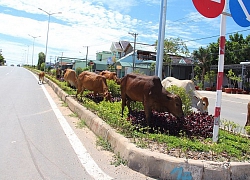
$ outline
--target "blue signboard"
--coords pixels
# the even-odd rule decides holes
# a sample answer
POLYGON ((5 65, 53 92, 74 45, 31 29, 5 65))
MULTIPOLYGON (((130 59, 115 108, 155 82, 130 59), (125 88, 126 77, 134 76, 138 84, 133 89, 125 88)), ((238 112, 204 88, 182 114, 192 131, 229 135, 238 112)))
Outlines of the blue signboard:
POLYGON ((246 27, 250 26, 250 0, 230 0, 229 2, 229 6, 231 14, 234 20, 238 25, 242 27, 246 27))

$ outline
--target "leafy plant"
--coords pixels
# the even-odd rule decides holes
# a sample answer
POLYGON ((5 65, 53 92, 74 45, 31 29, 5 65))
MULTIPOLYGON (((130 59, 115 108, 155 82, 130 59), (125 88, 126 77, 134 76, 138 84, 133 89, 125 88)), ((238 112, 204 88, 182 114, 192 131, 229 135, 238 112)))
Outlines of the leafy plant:
POLYGON ((216 75, 215 71, 210 70, 212 71, 207 71, 204 77, 204 81, 209 83, 210 87, 214 86, 213 85, 213 83, 215 79, 216 75))
POLYGON ((114 160, 112 162, 111 160, 111 165, 115 165, 115 167, 120 166, 118 165, 122 165, 126 166, 127 165, 127 161, 123 159, 122 158, 120 155, 120 153, 117 154, 113 156, 114 160))
POLYGON ((72 113, 68 116, 73 117, 78 117, 77 113, 72 113))
POLYGON ((86 127, 86 122, 84 120, 80 120, 77 124, 77 128, 83 129, 81 128, 86 127))
POLYGON ((231 70, 233 69, 230 69, 227 74, 227 76, 229 79, 230 80, 234 81, 233 82, 233 87, 235 88, 236 87, 236 83, 242 81, 242 78, 239 76, 235 75, 235 73, 231 70))
POLYGON ((107 80, 107 82, 108 88, 110 93, 111 91, 111 95, 114 97, 116 97, 120 96, 121 92, 120 94, 120 85, 119 85, 113 80, 107 80))
POLYGON ((84 70, 80 67, 77 67, 76 70, 76 75, 79 76, 83 71, 84 70))
POLYGON ((245 126, 246 133, 249 135, 250 135, 250 126, 245 126))
POLYGON ((97 142, 96 140, 96 145, 102 147, 102 150, 104 150, 108 151, 113 152, 113 150, 110 143, 106 140, 101 137, 98 137, 97 142))
POLYGON ((179 95, 182 101, 183 107, 183 111, 185 115, 189 114, 193 111, 190 110, 192 110, 191 101, 191 96, 188 94, 187 94, 185 89, 181 87, 178 87, 174 85, 175 86, 168 87, 167 90, 168 91, 174 94, 175 94, 179 95))

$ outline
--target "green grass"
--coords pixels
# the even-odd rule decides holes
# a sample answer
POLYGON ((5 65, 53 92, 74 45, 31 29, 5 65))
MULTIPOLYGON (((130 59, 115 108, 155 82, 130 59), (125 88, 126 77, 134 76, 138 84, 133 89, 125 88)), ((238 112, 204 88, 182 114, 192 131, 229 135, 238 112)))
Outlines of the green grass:
POLYGON ((108 151, 113 152, 113 150, 110 143, 106 140, 101 137, 98 137, 97 142, 96 140, 96 145, 102 147, 102 150, 104 150, 108 151))
POLYGON ((121 158, 120 154, 118 154, 120 153, 116 154, 113 156, 113 160, 110 162, 112 166, 113 165, 116 167, 120 165, 122 165, 126 166, 127 165, 127 161, 121 158))
MULTIPOLYGON (((233 127, 236 125, 225 123, 224 130, 220 130, 219 135, 219 139, 218 143, 213 143, 211 138, 204 139, 197 137, 192 138, 188 138, 183 134, 178 137, 165 134, 155 133, 152 134, 148 133, 141 133, 146 131, 142 128, 137 131, 135 129, 127 119, 126 116, 127 112, 127 108, 125 108, 124 115, 123 119, 121 116, 121 102, 110 103, 105 101, 103 101, 97 104, 94 102, 84 97, 83 100, 82 105, 90 110, 95 113, 106 122, 126 137, 131 139, 132 142, 136 143, 137 146, 143 148, 149 148, 153 143, 157 146, 165 148, 165 152, 169 152, 173 149, 178 149, 186 154, 189 152, 202 153, 202 152, 212 154, 214 161, 245 161, 250 162, 250 139, 242 136, 238 133, 228 132, 229 127, 233 127)), ((103 147, 107 150, 111 150, 109 144, 102 139, 99 139, 97 144, 103 147)), ((51 80, 67 91, 69 91, 64 82, 60 82, 52 77, 51 80)), ((118 155, 117 162, 122 161, 118 155)), ((73 113, 72 116, 77 118, 77 114, 73 113)))
POLYGON ((82 128, 86 127, 86 122, 85 121, 81 119, 77 124, 77 128, 83 129, 82 128))
POLYGON ((79 116, 75 113, 73 113, 68 116, 72 117, 77 117, 79 116))

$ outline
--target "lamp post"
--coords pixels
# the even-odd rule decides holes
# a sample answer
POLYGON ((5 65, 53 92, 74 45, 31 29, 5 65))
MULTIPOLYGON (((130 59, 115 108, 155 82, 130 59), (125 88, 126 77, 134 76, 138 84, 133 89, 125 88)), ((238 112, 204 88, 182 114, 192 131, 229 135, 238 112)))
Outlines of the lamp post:
POLYGON ((40 37, 42 36, 33 36, 29 34, 27 34, 33 38, 33 44, 32 57, 32 66, 33 68, 33 63, 34 49, 34 42, 36 38, 40 37))
POLYGON ((28 66, 28 62, 29 50, 29 45, 26 46, 28 47, 27 54, 27 63, 26 63, 28 66))
POLYGON ((44 71, 45 73, 46 64, 47 52, 48 38, 49 30, 50 16, 56 14, 61 14, 61 12, 51 13, 48 12, 40 8, 37 8, 40 10, 44 12, 48 15, 49 15, 48 24, 47 34, 46 45, 45 58, 44 71))

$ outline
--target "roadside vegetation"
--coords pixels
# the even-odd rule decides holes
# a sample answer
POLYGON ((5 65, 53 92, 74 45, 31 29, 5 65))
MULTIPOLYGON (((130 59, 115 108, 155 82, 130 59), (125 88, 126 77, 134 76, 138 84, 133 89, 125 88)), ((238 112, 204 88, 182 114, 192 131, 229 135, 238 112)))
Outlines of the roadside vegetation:
MULTIPOLYGON (((182 126, 182 122, 177 120, 176 118, 167 113, 154 113, 155 120, 159 121, 159 117, 166 122, 169 129, 164 129, 160 126, 155 125, 149 132, 148 127, 144 126, 143 107, 141 103, 134 103, 132 108, 134 109, 132 116, 128 114, 127 108, 125 108, 124 117, 121 117, 121 103, 119 94, 120 91, 119 86, 112 81, 108 81, 108 85, 113 97, 113 103, 102 101, 102 97, 98 97, 98 100, 92 98, 91 92, 85 91, 83 101, 81 104, 104 120, 107 123, 134 143, 141 148, 145 148, 174 156, 189 159, 209 160, 218 162, 225 161, 250 162, 250 136, 242 135, 244 128, 234 123, 227 120, 221 120, 221 128, 219 134, 219 139, 218 143, 213 143, 212 140, 213 116, 207 114, 195 113, 191 111, 190 100, 183 91, 183 90, 176 87, 168 90, 180 95, 183 101, 184 106, 183 107, 186 117, 184 123, 192 123, 192 126, 182 126), (175 122, 174 127, 170 124, 174 122, 175 122), (175 128, 174 132, 170 131, 175 128)), ((55 83, 68 94, 75 95, 76 91, 67 86, 66 82, 62 82, 56 79, 52 72, 51 75, 46 74, 46 77, 55 83)), ((245 131, 249 131, 247 126, 245 131)))

